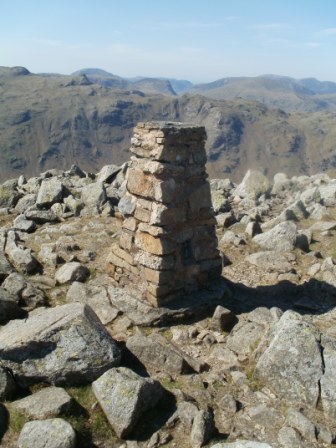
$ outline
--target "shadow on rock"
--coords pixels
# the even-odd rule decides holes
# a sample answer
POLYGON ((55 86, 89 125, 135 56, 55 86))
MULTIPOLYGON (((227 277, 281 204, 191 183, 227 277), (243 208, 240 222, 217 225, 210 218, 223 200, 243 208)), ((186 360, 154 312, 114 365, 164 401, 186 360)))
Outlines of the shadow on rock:
POLYGON ((8 428, 9 422, 9 416, 8 412, 6 408, 3 404, 0 403, 0 447, 2 439, 8 428))
POLYGON ((228 285, 233 295, 227 300, 223 301, 223 305, 227 307, 237 314, 249 312, 258 307, 268 307, 266 308, 278 307, 283 311, 290 310, 294 310, 302 314, 321 314, 333 309, 336 305, 336 288, 325 282, 316 279, 312 279, 302 284, 298 285, 285 280, 274 285, 258 286, 254 288, 248 287, 240 283, 233 283, 228 281, 228 285))
POLYGON ((119 344, 122 348, 122 352, 121 365, 129 368, 135 372, 139 375, 143 377, 150 377, 150 375, 147 370, 144 364, 126 347, 125 343, 120 343, 119 341, 119 344))
POLYGON ((176 403, 176 399, 172 393, 166 390, 165 390, 164 394, 155 407, 150 410, 145 412, 140 418, 138 422, 132 432, 132 434, 129 438, 129 440, 145 441, 149 440, 152 435, 163 427, 168 422, 169 418, 173 415, 177 408, 176 403))

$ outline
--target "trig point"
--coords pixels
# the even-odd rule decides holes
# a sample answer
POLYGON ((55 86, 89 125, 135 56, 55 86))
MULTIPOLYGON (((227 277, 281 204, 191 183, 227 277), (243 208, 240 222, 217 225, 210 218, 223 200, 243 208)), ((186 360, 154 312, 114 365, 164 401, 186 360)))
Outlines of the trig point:
POLYGON ((209 282, 220 277, 222 264, 218 249, 211 201, 210 188, 205 170, 206 156, 204 145, 206 135, 204 127, 171 122, 149 122, 138 124, 135 128, 130 150, 133 154, 127 174, 126 194, 119 203, 119 208, 124 217, 121 235, 119 243, 113 246, 109 259, 112 275, 119 286, 129 287, 132 292, 145 299, 155 306, 161 306, 201 289, 209 282))

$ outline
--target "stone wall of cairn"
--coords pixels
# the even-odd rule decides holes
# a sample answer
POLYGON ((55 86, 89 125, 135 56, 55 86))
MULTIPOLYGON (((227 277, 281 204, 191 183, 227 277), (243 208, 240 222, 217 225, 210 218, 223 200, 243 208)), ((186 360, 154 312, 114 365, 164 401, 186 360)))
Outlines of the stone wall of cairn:
POLYGON ((132 158, 128 171, 126 193, 119 205, 119 209, 125 217, 119 242, 113 246, 109 260, 111 274, 120 286, 128 286, 135 293, 146 299, 154 306, 161 306, 184 295, 198 290, 208 282, 219 277, 221 273, 222 264, 218 249, 211 201, 210 188, 205 170, 206 156, 204 145, 206 135, 204 127, 193 126, 181 123, 149 122, 137 124, 131 143, 132 158))

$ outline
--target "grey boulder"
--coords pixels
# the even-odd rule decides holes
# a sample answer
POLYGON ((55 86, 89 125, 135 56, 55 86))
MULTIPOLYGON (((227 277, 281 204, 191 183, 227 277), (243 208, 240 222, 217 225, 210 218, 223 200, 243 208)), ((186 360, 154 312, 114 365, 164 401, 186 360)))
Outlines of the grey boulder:
POLYGON ((74 430, 70 424, 64 420, 59 418, 52 419, 39 421, 39 420, 26 423, 23 427, 17 443, 18 448, 63 448, 75 448, 76 442, 76 435, 74 430))
POLYGON ((14 296, 18 302, 25 310, 30 311, 34 309, 39 306, 44 306, 46 303, 46 297, 44 292, 39 288, 35 286, 27 280, 26 280, 24 276, 18 273, 13 272, 6 278, 2 285, 2 286, 6 291, 14 296))
POLYGON ((71 283, 75 281, 83 282, 90 274, 89 269, 85 266, 78 262, 70 262, 65 264, 58 269, 55 274, 55 278, 58 284, 62 284, 71 283))
POLYGON ((249 255, 245 258, 246 261, 262 269, 266 272, 287 273, 293 271, 293 266, 292 264, 295 260, 295 255, 291 253, 280 253, 274 250, 270 250, 268 251, 256 252, 249 255))
POLYGON ((32 274, 36 273, 39 268, 39 264, 35 257, 31 254, 31 249, 26 249, 22 248, 19 244, 19 239, 18 234, 12 230, 8 232, 6 241, 5 252, 8 256, 9 259, 16 269, 23 273, 32 274))
POLYGON ((106 201, 106 193, 104 185, 102 181, 97 181, 99 182, 92 183, 83 187, 81 194, 81 200, 86 207, 101 207, 106 201))
POLYGON ((83 283, 75 281, 71 285, 67 293, 66 297, 67 303, 76 302, 85 303, 91 306, 103 324, 105 325, 111 322, 116 318, 119 313, 119 311, 111 305, 107 292, 106 288, 102 286, 97 286, 83 283))
POLYGON ((154 333, 149 336, 147 336, 138 330, 134 336, 130 337, 127 341, 126 346, 129 351, 146 366, 154 367, 167 372, 181 374, 186 373, 190 373, 194 370, 201 370, 193 364, 193 360, 186 354, 176 347, 161 335, 154 333))
POLYGON ((260 247, 265 250, 272 250, 280 252, 287 252, 293 250, 296 242, 297 228, 294 222, 290 221, 286 221, 280 223, 270 230, 264 233, 255 236, 252 241, 260 247))
POLYGON ((92 387, 94 393, 108 420, 118 437, 124 438, 129 435, 143 413, 148 410, 154 407, 163 394, 163 390, 160 383, 148 378, 144 378, 127 368, 122 367, 118 368, 113 368, 104 373, 100 378, 93 382, 92 387))
POLYGON ((23 413, 31 419, 36 419, 36 420, 56 417, 70 409, 72 405, 73 401, 69 394, 62 388, 53 386, 42 389, 31 395, 11 403, 11 407, 23 413))
POLYGON ((25 215, 26 219, 34 221, 37 224, 51 223, 58 222, 60 218, 56 215, 52 209, 41 210, 32 206, 34 207, 31 207, 25 211, 25 215))
POLYGON ((0 330, 0 360, 1 364, 12 371, 16 381, 23 386, 43 381, 57 385, 83 384, 94 380, 111 367, 119 365, 120 357, 120 351, 115 342, 89 306, 76 303, 64 305, 49 309, 37 309, 29 314, 28 318, 23 321, 13 320, 0 330))
POLYGON ((300 315, 291 311, 286 311, 275 326, 273 337, 268 347, 260 357, 255 368, 254 377, 268 385, 279 397, 286 399, 290 402, 300 403, 314 407, 316 406, 319 396, 319 386, 323 371, 323 364, 321 356, 321 348, 319 342, 320 335, 314 326, 304 321, 300 315))
POLYGON ((111 183, 118 173, 119 173, 123 167, 111 164, 110 165, 106 165, 102 167, 102 168, 97 175, 97 180, 98 182, 102 182, 111 183))
POLYGON ((17 230, 29 233, 34 231, 36 228, 36 224, 34 221, 26 219, 25 215, 21 214, 22 215, 18 215, 13 222, 13 226, 15 230, 17 230))
POLYGON ((40 209, 52 207, 51 206, 55 203, 62 201, 63 191, 63 186, 61 182, 55 177, 51 177, 51 178, 43 180, 39 189, 36 201, 36 206, 40 209))
POLYGON ((12 182, 8 181, 1 185, 0 186, 0 208, 8 207, 10 208, 15 206, 20 196, 16 189, 16 185, 11 183, 12 182))
POLYGON ((268 194, 270 190, 270 185, 268 179, 260 172, 256 170, 248 170, 241 183, 237 187, 234 191, 234 194, 242 197, 243 198, 248 198, 254 200, 261 196, 263 194, 268 194))
POLYGON ((210 439, 215 428, 214 419, 213 413, 207 409, 207 411, 201 410, 196 415, 193 421, 190 437, 190 445, 194 448, 200 448, 207 443, 210 439))
POLYGON ((19 318, 24 317, 25 313, 20 307, 18 303, 18 299, 7 291, 4 288, 0 287, 0 325, 4 324, 10 320, 19 318))

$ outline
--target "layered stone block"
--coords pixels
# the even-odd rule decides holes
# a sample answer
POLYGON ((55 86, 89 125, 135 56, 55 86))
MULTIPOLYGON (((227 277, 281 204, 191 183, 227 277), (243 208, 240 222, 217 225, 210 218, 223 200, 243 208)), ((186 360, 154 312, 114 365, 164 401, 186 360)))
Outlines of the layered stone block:
POLYGON ((110 260, 110 270, 116 282, 121 286, 129 286, 132 290, 148 300, 154 306, 160 306, 202 288, 205 284, 221 275, 222 264, 218 249, 209 185, 205 168, 206 154, 204 146, 206 135, 204 127, 168 122, 138 123, 135 128, 130 150, 133 154, 127 174, 126 193, 118 205, 124 217, 120 240, 112 249, 110 260))

